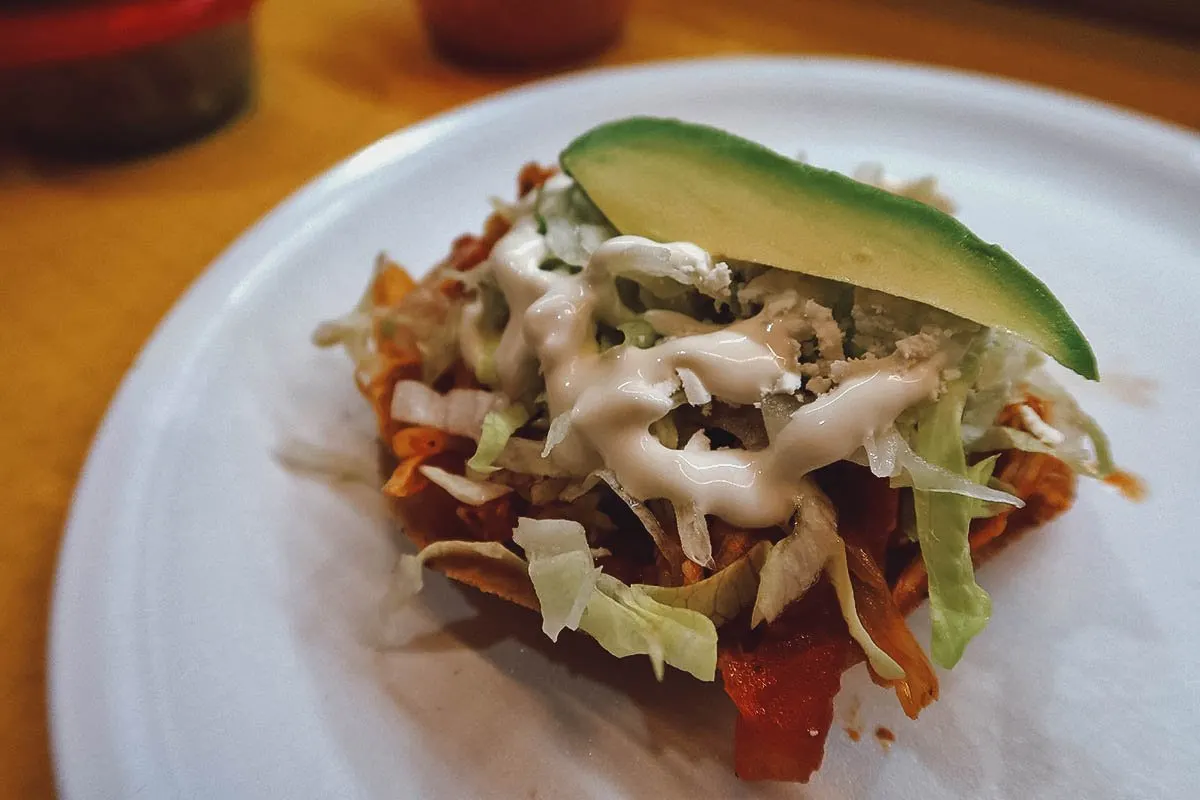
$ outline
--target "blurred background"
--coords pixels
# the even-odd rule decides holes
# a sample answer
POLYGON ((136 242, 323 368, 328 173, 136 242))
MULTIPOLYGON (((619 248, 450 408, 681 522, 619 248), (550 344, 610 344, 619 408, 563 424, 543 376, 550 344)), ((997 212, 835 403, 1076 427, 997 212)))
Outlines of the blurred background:
POLYGON ((857 56, 967 69, 1027 81, 1125 106, 1185 127, 1200 128, 1200 1, 1177 0, 613 0, 0 0, 0 373, 7 381, 0 395, 0 502, 8 515, 0 547, 0 797, 51 797, 43 656, 54 559, 75 476, 110 397, 154 326, 203 268, 243 230, 305 181, 382 135, 481 96, 573 69, 686 57, 749 53, 857 56))

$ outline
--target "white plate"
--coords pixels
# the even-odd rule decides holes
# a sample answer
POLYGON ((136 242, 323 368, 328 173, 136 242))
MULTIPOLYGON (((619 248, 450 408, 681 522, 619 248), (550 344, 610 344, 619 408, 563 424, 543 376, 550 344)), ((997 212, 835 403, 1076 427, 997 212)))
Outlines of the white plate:
MULTIPOLYGON (((646 112, 712 122, 838 170, 878 159, 902 177, 936 173, 981 236, 1002 243, 1049 282, 1091 337, 1112 386, 1071 385, 1109 429, 1122 462, 1148 479, 1152 499, 1133 506, 1099 485, 1086 485, 1068 517, 1002 553, 981 574, 996 603, 993 622, 943 684, 941 700, 913 724, 858 669, 846 677, 840 709, 859 703, 865 740, 854 745, 836 724, 813 797, 1185 797, 1200 784, 1200 551, 1195 492, 1200 371, 1193 321, 1200 304, 1200 142, 1194 135, 1079 99, 972 76, 873 63, 746 59, 670 64, 581 75, 494 98, 387 137, 310 184, 243 236, 189 292, 159 330, 127 378, 98 436, 75 498, 56 587, 51 654, 53 741, 62 797, 331 798, 433 797, 804 796, 799 786, 738 784, 731 774, 732 709, 720 690, 675 673, 658 686, 643 660, 612 661, 580 637, 556 649, 543 639, 535 617, 435 578, 405 618, 408 649, 384 655, 371 647, 371 622, 395 553, 389 523, 371 490, 329 487, 285 473, 271 457, 281 433, 369 448, 370 417, 353 392, 347 363, 306 343, 312 325, 352 305, 380 248, 422 269, 444 252, 453 235, 479 227, 489 194, 510 195, 517 167, 531 157, 549 161, 573 135, 605 119, 646 112), (899 741, 885 753, 870 733, 879 724, 894 730, 899 741)), ((922 636, 929 623, 923 611, 912 619, 922 636)))

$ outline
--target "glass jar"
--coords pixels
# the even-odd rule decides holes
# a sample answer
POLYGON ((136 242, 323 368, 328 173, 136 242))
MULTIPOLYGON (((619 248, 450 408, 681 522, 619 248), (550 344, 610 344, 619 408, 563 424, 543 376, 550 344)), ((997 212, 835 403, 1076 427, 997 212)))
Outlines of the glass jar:
POLYGON ((0 128, 19 145, 39 153, 92 158, 124 157, 164 149, 210 132, 239 114, 251 101, 253 82, 253 49, 250 21, 254 0, 143 0, 119 2, 34 4, 28 1, 0 6, 0 128))
POLYGON ((419 6, 431 39, 437 49, 453 60, 476 66, 507 68, 545 67, 577 60, 595 54, 610 44, 620 35, 628 9, 628 0, 419 0, 419 6))

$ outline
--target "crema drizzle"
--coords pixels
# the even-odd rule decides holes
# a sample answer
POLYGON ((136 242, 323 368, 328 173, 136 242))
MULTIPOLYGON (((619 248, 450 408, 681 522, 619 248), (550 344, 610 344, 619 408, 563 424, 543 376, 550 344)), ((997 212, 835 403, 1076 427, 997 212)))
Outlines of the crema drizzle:
POLYGON ((553 459, 579 475, 600 468, 610 469, 628 492, 639 500, 662 498, 747 528, 785 524, 794 511, 796 497, 806 473, 852 455, 868 436, 885 430, 903 410, 935 394, 940 375, 937 359, 910 364, 896 358, 864 363, 835 389, 798 409, 765 449, 674 450, 663 445, 648 428, 678 405, 681 370, 689 370, 712 396, 734 404, 753 404, 776 392, 795 393, 801 384, 795 371, 797 346, 785 320, 758 316, 709 332, 670 338, 646 350, 624 345, 600 352, 595 336, 597 320, 610 321, 616 306, 612 264, 616 258, 626 270, 630 260, 669 261, 703 273, 712 269, 711 257, 693 244, 660 244, 640 237, 621 236, 602 244, 579 274, 567 275, 540 269, 549 252, 532 220, 523 219, 495 245, 491 258, 491 270, 510 307, 510 316, 494 356, 501 389, 512 398, 527 394, 540 371, 544 377, 551 418, 569 414, 566 438, 553 449, 553 459))

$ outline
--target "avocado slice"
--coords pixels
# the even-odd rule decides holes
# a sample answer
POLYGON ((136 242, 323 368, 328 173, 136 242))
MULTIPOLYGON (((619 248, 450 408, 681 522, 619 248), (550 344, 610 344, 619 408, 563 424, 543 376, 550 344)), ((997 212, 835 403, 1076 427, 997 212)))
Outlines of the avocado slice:
POLYGON ((1089 343, 1058 300, 1042 282, 998 246, 985 243, 954 218, 931 207, 858 182, 835 172, 808 166, 748 140, 711 127, 665 118, 635 117, 600 125, 576 139, 561 153, 560 164, 620 232, 665 241, 692 241, 719 257, 750 261, 868 288, 928 304, 980 324, 1010 331, 1085 378, 1098 380, 1096 360, 1089 343))

